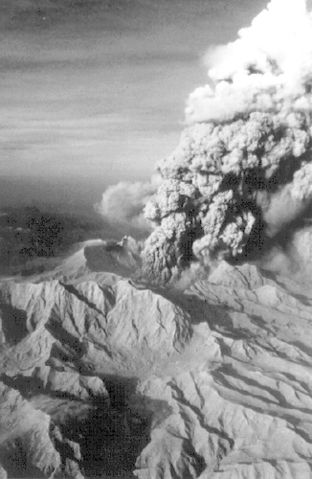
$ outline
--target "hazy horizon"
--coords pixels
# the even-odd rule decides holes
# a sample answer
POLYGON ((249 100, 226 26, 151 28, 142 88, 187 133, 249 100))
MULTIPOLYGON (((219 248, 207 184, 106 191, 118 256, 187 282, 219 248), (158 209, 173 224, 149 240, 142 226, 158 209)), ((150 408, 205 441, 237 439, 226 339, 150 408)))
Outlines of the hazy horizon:
POLYGON ((249 23, 252 17, 265 5, 265 1, 236 0, 230 4, 227 0, 197 0, 190 2, 182 0, 152 2, 148 0, 117 0, 113 2, 96 0, 43 0, 4 0, 0 5, 2 50, 0 54, 2 101, 0 180, 24 186, 24 196, 8 186, 6 195, 2 192, 0 199, 9 203, 21 195, 21 202, 48 200, 56 202, 71 195, 70 202, 81 193, 83 202, 94 201, 107 186, 118 181, 147 178, 152 172, 156 161, 169 153, 177 143, 182 128, 184 103, 189 91, 206 81, 206 71, 200 59, 209 46, 235 39, 238 28, 249 23))

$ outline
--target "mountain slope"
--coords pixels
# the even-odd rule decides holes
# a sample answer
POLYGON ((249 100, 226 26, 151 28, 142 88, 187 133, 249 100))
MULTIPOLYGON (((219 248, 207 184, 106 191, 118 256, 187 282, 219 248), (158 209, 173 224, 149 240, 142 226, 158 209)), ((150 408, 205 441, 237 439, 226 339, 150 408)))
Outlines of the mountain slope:
POLYGON ((262 275, 252 266, 233 268, 222 264, 209 281, 197 282, 187 293, 183 301, 187 303, 187 308, 201 312, 194 326, 194 336, 200 337, 201 347, 193 350, 197 360, 187 361, 184 368, 142 385, 142 393, 154 399, 162 398, 166 400, 170 414, 158 419, 151 435, 151 441, 139 458, 137 475, 141 478, 150 477, 150 471, 154 471, 154 477, 249 478, 308 478, 311 474, 312 433, 311 366, 311 298, 298 298, 262 275))
POLYGON ((61 477, 131 477, 132 471, 140 478, 300 478, 310 477, 312 457, 312 358, 311 341, 312 295, 299 293, 299 285, 287 279, 265 275, 253 265, 232 266, 222 262, 209 278, 198 280, 184 293, 171 289, 151 289, 114 275, 99 273, 67 283, 61 280, 30 282, 3 281, 0 285, 1 348, 1 408, 4 412, 0 438, 0 462, 10 477, 17 477, 22 457, 28 457, 22 468, 24 477, 61 477), (26 424, 18 418, 26 416, 26 424))

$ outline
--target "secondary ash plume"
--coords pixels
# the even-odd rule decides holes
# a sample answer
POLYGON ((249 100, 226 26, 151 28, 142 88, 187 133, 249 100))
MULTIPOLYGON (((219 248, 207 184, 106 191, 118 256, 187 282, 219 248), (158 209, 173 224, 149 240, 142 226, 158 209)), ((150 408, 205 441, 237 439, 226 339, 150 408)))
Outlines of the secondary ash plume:
POLYGON ((101 214, 112 223, 122 224, 133 227, 146 232, 150 232, 151 226, 144 216, 143 211, 145 205, 157 189, 157 176, 151 178, 151 182, 139 182, 133 183, 123 181, 108 187, 106 191, 103 193, 101 202, 95 205, 96 211, 101 214))
POLYGON ((304 0, 273 0, 253 21, 250 27, 240 31, 237 40, 207 53, 209 84, 194 91, 189 97, 186 108, 186 128, 176 149, 170 157, 162 161, 157 167, 163 181, 145 209, 145 217, 153 223, 155 228, 146 241, 142 254, 145 273, 152 279, 166 282, 196 258, 208 263, 219 257, 231 259, 245 255, 247 251, 260 248, 265 235, 272 236, 309 206, 312 199, 312 78, 312 16, 304 0))

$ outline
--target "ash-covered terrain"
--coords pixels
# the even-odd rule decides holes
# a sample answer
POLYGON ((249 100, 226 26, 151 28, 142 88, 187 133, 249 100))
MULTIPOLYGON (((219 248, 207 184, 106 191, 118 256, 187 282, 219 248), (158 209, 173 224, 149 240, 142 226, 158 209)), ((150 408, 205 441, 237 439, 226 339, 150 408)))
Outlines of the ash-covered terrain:
POLYGON ((3 276, 0 282, 0 478, 82 478, 196 479, 309 479, 312 475, 312 185, 312 15, 305 0, 274 0, 255 18, 251 26, 240 31, 236 41, 207 53, 209 84, 191 93, 186 110, 186 128, 174 153, 158 165, 158 173, 149 183, 121 183, 108 189, 96 209, 107 218, 145 230, 146 238, 138 240, 126 235, 121 241, 89 240, 57 264, 41 270, 29 270, 26 276, 3 276))
POLYGON ((33 279, 25 282, 3 281, 0 286, 1 304, 1 401, 0 454, 3 477, 131 478, 135 473, 138 478, 310 478, 312 463, 312 352, 312 305, 311 284, 302 285, 285 277, 262 271, 253 264, 234 266, 222 261, 210 276, 196 281, 182 292, 174 288, 151 288, 137 284, 126 277, 136 257, 128 241, 107 250, 102 243, 88 245, 85 252, 76 253, 67 263, 66 279, 55 270, 53 280, 33 279), (90 271, 99 254, 106 270, 119 267, 119 274, 90 271))

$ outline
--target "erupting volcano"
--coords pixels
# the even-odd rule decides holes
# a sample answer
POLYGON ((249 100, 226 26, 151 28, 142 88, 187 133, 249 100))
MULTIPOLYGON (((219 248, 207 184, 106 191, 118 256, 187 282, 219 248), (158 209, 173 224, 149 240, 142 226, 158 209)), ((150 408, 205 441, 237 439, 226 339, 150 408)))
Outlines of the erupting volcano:
MULTIPOLYGON (((226 45, 208 49, 204 60, 208 70, 208 84, 193 91, 186 102, 184 128, 179 144, 170 156, 159 162, 150 182, 120 182, 107 188, 96 208, 116 232, 130 228, 122 240, 89 239, 83 222, 73 221, 69 227, 67 216, 44 217, 38 209, 28 209, 29 219, 2 212, 0 226, 12 242, 24 241, 23 254, 31 252, 28 268, 16 274, 20 258, 0 281, 0 478, 95 479, 310 479, 312 472, 312 117, 312 15, 305 0, 273 0, 247 27, 239 31, 238 39, 226 45), (72 245, 72 237, 81 235, 82 244, 65 258, 64 245, 72 245), (62 257, 47 263, 56 250, 62 257)), ((95 235, 99 223, 90 223, 95 235)))

